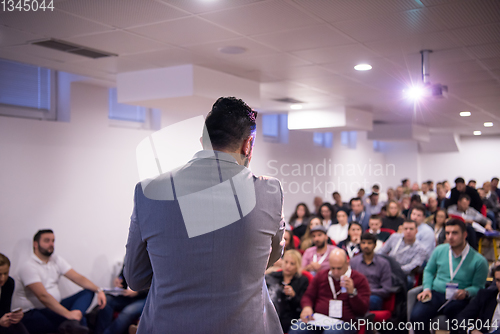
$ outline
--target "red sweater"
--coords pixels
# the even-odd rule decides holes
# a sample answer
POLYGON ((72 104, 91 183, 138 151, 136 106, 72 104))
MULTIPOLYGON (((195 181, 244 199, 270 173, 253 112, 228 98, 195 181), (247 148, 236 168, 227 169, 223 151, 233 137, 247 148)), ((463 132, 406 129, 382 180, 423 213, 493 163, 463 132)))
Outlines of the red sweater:
MULTIPOLYGON (((369 308, 370 289, 369 284, 365 276, 353 269, 351 273, 351 278, 357 291, 357 295, 351 298, 347 293, 342 293, 337 296, 338 299, 343 301, 343 305, 342 320, 346 322, 359 316, 364 316, 369 308)), ((333 299, 333 295, 329 285, 328 276, 329 269, 318 272, 308 287, 301 301, 302 308, 308 306, 312 307, 314 312, 323 314, 328 316, 329 312, 329 300, 333 299)), ((337 292, 340 291, 340 281, 333 280, 337 292)))

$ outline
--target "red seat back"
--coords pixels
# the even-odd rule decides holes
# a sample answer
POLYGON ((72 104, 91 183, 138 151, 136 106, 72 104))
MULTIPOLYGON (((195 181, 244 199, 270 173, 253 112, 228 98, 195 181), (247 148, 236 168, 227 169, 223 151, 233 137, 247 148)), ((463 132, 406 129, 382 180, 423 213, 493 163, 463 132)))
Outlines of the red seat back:
POLYGON ((386 232, 392 235, 394 232, 395 234, 395 231, 391 229, 387 228, 380 228, 381 233, 382 232, 386 232))
POLYGON ((303 270, 302 273, 302 275, 308 278, 309 282, 310 283, 311 283, 314 277, 313 276, 310 272, 303 270))

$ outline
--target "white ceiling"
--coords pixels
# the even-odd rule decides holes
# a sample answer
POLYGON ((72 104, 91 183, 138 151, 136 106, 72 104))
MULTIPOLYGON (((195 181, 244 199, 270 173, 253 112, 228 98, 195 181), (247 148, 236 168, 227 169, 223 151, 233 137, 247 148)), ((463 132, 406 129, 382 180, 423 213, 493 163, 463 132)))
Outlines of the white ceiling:
POLYGON ((53 12, 0 12, 0 57, 90 76, 113 84, 117 73, 188 64, 195 64, 261 82, 262 112, 286 111, 290 105, 273 100, 288 97, 304 101, 306 109, 327 109, 333 106, 343 105, 373 112, 375 121, 390 123, 414 122, 431 128, 435 131, 452 131, 471 135, 473 130, 480 130, 485 134, 500 134, 500 0, 207 0, 55 0, 53 12), (402 98, 402 90, 409 84, 420 80, 420 53, 421 49, 433 49, 430 59, 430 82, 448 85, 449 97, 444 100, 428 100, 417 106, 402 98), (52 37, 119 55, 115 57, 95 60, 31 45, 31 41, 52 37), (239 46, 246 49, 246 53, 235 55, 222 54, 217 50, 224 46, 239 46), (370 72, 356 72, 353 66, 365 61, 374 67, 370 72), (473 112, 470 118, 460 118, 458 113, 465 110, 473 112), (482 127, 487 120, 496 123, 492 129, 482 127))

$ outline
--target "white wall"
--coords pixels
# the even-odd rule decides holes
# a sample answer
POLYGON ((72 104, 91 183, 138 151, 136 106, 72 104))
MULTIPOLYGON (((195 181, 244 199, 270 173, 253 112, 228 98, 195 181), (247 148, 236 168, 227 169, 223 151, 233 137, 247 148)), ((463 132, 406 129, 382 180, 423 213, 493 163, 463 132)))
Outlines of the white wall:
POLYGON ((483 182, 490 181, 493 176, 500 177, 500 136, 470 136, 461 138, 459 147, 461 152, 441 153, 420 153, 420 167, 423 180, 431 179, 437 181, 449 180, 453 187, 453 182, 456 177, 460 176, 464 178, 467 183, 469 179, 474 179, 478 182, 478 186, 482 186, 483 182))
POLYGON ((138 179, 135 158, 135 146, 148 135, 148 131, 108 127, 108 97, 106 88, 77 83, 71 87, 71 123, 51 122, 5 117, 0 117, 0 183, 2 190, 0 194, 0 216, 1 228, 0 239, 1 251, 12 260, 12 273, 16 272, 19 266, 31 253, 33 235, 40 228, 53 228, 56 238, 55 252, 64 257, 74 268, 101 286, 109 286, 114 264, 123 259, 132 205, 133 189, 138 179))
POLYGON ((289 132, 289 144, 268 143, 264 141, 262 137, 258 135, 254 151, 254 156, 250 166, 254 174, 272 176, 281 180, 285 195, 284 209, 287 219, 292 214, 297 203, 304 202, 314 211, 313 198, 320 195, 325 201, 334 202, 331 195, 333 191, 339 191, 345 201, 356 195, 359 188, 363 187, 369 193, 374 183, 379 183, 382 189, 387 189, 387 171, 392 175, 394 168, 390 166, 386 168, 384 154, 373 151, 373 142, 366 139, 366 132, 358 132, 356 149, 351 149, 341 145, 339 132, 334 132, 333 147, 329 149, 314 146, 312 132, 294 130, 289 132))

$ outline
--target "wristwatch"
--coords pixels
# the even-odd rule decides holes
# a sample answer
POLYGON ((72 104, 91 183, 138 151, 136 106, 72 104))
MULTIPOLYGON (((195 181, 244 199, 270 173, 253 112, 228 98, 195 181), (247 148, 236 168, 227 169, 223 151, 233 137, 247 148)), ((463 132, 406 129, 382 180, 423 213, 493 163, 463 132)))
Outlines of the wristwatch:
POLYGON ((358 293, 356 288, 355 287, 352 293, 353 294, 349 294, 349 297, 352 298, 358 295, 356 294, 358 293))

